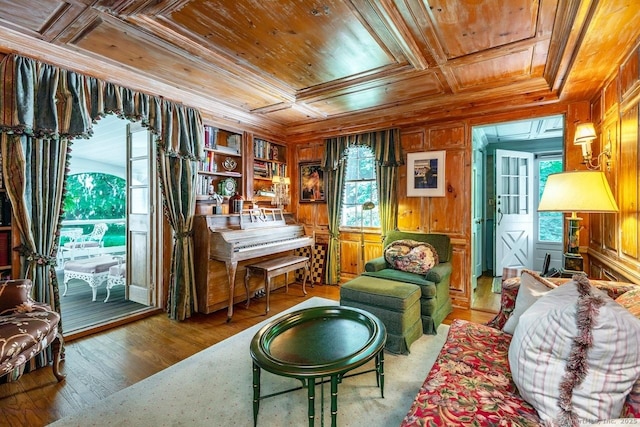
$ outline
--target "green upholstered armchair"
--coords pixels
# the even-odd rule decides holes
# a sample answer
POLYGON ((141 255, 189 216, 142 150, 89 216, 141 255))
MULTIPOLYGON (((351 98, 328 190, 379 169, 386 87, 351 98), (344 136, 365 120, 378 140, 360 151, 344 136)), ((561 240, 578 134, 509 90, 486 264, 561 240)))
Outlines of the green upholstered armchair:
POLYGON ((392 231, 384 239, 383 248, 398 240, 412 240, 429 243, 435 249, 438 254, 439 263, 432 268, 424 275, 395 269, 386 260, 383 256, 368 261, 365 265, 365 271, 361 275, 415 284, 421 287, 421 296, 420 301, 423 332, 429 334, 435 334, 438 326, 452 310, 452 306, 449 291, 450 278, 452 270, 451 260, 452 256, 452 249, 449 236, 442 234, 434 234, 396 231, 392 231))

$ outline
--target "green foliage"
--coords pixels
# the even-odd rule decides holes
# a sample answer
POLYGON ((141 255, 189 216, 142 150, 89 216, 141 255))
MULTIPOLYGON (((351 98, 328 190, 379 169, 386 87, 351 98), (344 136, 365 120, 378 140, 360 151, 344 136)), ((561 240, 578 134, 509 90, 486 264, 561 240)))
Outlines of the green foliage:
POLYGON ((64 219, 69 220, 104 219, 120 219, 126 217, 126 195, 125 180, 116 176, 100 173, 80 173, 67 177, 67 192, 63 201, 64 219))
POLYGON ((365 227, 379 227, 380 223, 377 206, 378 205, 375 163, 372 150, 365 146, 355 146, 348 149, 348 153, 341 222, 342 226, 358 227, 362 224, 365 227), (371 201, 376 205, 375 209, 363 213, 361 207, 366 201, 371 201))
MULTIPOLYGON (((562 242, 564 226, 563 225, 563 214, 559 212, 539 212, 539 240, 550 242, 562 242)), ((562 172, 563 164, 561 160, 541 160, 539 163, 539 197, 541 197, 549 175, 555 173, 562 172)))

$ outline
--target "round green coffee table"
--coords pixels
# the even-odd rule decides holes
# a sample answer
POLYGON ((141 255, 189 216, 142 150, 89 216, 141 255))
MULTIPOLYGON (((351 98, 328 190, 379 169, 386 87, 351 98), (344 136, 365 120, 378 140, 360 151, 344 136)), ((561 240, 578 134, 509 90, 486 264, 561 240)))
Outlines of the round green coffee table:
POLYGON ((315 384, 323 384, 323 378, 328 378, 331 383, 331 411, 332 427, 336 427, 338 383, 350 375, 345 374, 375 358, 375 368, 353 375, 359 375, 366 372, 376 372, 376 381, 384 398, 384 388, 383 351, 386 340, 386 330, 384 324, 372 314, 356 308, 340 306, 325 306, 300 310, 285 315, 269 323, 259 330, 251 342, 250 351, 253 362, 253 408, 254 426, 256 426, 260 400, 307 387, 309 426, 313 426, 315 417, 315 384), (261 368, 276 375, 295 378, 301 380, 302 386, 260 397, 260 378, 261 368))

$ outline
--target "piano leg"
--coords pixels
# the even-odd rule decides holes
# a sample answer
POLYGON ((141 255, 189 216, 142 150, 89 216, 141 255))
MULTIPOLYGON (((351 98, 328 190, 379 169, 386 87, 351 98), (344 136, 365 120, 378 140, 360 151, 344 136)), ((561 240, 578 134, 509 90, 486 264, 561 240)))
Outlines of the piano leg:
POLYGON ((235 280, 238 261, 225 261, 226 270, 229 284, 229 293, 230 291, 229 297, 228 308, 227 323, 230 322, 233 315, 234 296, 235 290, 235 280))

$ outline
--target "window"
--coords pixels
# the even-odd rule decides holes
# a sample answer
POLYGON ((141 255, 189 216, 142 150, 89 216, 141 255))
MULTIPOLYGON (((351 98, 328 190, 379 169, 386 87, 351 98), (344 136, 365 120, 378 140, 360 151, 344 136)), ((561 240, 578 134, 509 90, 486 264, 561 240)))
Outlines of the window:
POLYGON ((377 192, 376 173, 374 154, 372 150, 365 146, 355 146, 348 149, 347 156, 347 161, 346 174, 344 186, 344 195, 342 207, 341 225, 349 227, 380 227, 377 192), (375 207, 370 210, 363 210, 362 205, 369 201, 373 202, 375 207))
MULTIPOLYGON (((557 242, 561 243, 563 239, 563 214, 560 212, 538 212, 538 240, 542 242, 557 242)), ((563 166, 561 159, 540 159, 538 163, 539 189, 538 200, 540 200, 549 175, 555 173, 562 172, 563 166)))

